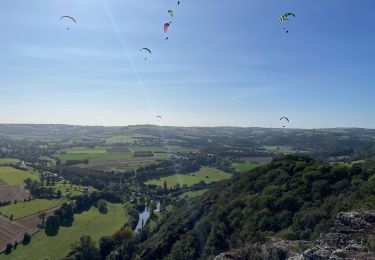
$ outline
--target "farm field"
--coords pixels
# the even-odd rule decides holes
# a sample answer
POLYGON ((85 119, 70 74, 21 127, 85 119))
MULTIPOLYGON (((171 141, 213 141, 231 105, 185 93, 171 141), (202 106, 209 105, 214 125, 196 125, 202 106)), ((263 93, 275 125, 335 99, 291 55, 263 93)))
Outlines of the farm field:
POLYGON ((84 186, 72 184, 73 185, 69 184, 58 183, 54 186, 50 186, 53 187, 56 191, 60 190, 62 194, 62 197, 66 197, 69 193, 70 196, 82 195, 81 189, 82 190, 86 188, 87 188, 91 191, 98 191, 94 188, 89 186, 84 186))
POLYGON ((105 139, 105 143, 109 145, 116 144, 133 144, 138 140, 144 138, 154 139, 155 137, 155 136, 139 134, 132 134, 130 135, 116 135, 105 139))
POLYGON ((23 184, 24 180, 28 178, 33 179, 38 179, 38 176, 36 174, 32 174, 32 173, 20 170, 14 168, 9 166, 1 166, 0 169, 0 179, 7 184, 23 184))
POLYGON ((273 152, 279 154, 290 154, 296 152, 288 146, 263 146, 263 147, 266 151, 273 152))
POLYGON ((0 158, 0 164, 6 164, 15 163, 19 163, 20 161, 19 159, 9 158, 0 158))
POLYGON ((0 185, 0 202, 9 201, 13 202, 16 201, 24 201, 22 200, 27 199, 31 196, 30 195, 29 191, 26 190, 23 185, 0 185))
POLYGON ((50 259, 62 259, 70 250, 70 246, 73 242, 78 240, 83 235, 90 235, 94 240, 98 241, 102 236, 115 234, 127 220, 127 215, 122 204, 114 204, 108 203, 108 213, 104 215, 99 213, 96 208, 92 208, 88 211, 74 216, 74 221, 72 227, 60 227, 58 234, 52 237, 48 237, 42 230, 32 237, 30 244, 25 246, 19 245, 16 250, 8 255, 2 254, 0 255, 0 259, 22 259, 35 260, 44 259, 47 257, 50 259))
POLYGON ((62 161, 60 162, 65 163, 70 160, 86 160, 86 159, 90 162, 100 161, 113 160, 127 160, 131 158, 133 153, 129 152, 107 152, 107 150, 99 149, 87 149, 85 150, 68 150, 67 149, 66 154, 61 154, 55 155, 62 161))
POLYGON ((236 172, 245 172, 250 170, 258 166, 263 165, 260 163, 255 163, 250 161, 247 161, 238 163, 233 163, 232 162, 231 167, 233 167, 236 172))
POLYGON ((207 184, 226 179, 229 179, 231 176, 231 174, 225 172, 214 168, 206 167, 202 167, 198 172, 192 173, 186 175, 178 174, 153 180, 148 181, 144 184, 149 184, 158 186, 163 187, 165 180, 168 187, 172 187, 177 184, 191 186, 200 182, 203 181, 207 184))
POLYGON ((135 147, 130 147, 131 152, 150 151, 156 153, 182 153, 195 152, 199 151, 197 149, 193 149, 180 146, 133 146, 135 147))
POLYGON ((14 220, 19 218, 37 213, 57 206, 62 204, 65 200, 53 199, 55 200, 40 199, 36 199, 34 200, 23 202, 18 202, 17 204, 13 204, 1 207, 0 208, 0 213, 5 216, 9 217, 13 215, 14 220))
POLYGON ((168 154, 161 154, 167 156, 159 156, 140 158, 134 158, 126 160, 104 161, 93 162, 86 164, 79 164, 78 167, 85 168, 93 169, 103 171, 112 171, 116 172, 125 171, 129 171, 134 170, 140 167, 149 165, 155 163, 163 158, 168 157, 168 154))

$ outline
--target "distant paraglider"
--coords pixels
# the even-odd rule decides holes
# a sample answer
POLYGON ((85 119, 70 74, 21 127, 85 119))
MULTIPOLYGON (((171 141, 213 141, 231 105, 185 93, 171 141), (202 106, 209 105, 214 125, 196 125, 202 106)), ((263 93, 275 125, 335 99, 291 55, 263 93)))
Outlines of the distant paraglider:
POLYGON ((168 10, 168 14, 172 17, 174 17, 174 11, 172 10, 168 10))
MULTIPOLYGON (((151 56, 152 53, 150 49, 148 48, 141 48, 140 51, 143 52, 148 52, 151 56)), ((145 57, 145 60, 147 60, 147 57, 145 57)))
POLYGON ((295 18, 296 17, 294 13, 289 12, 287 13, 286 13, 279 17, 278 22, 279 25, 282 26, 283 26, 283 30, 287 33, 289 33, 289 30, 284 27, 284 23, 290 20, 288 19, 291 17, 295 18))
POLYGON ((168 22, 164 24, 164 32, 167 33, 168 33, 168 30, 170 26, 170 22, 169 24, 168 22))
POLYGON ((283 123, 283 128, 287 127, 286 126, 285 124, 286 122, 289 123, 290 122, 288 118, 287 117, 283 117, 279 119, 281 120, 279 121, 283 121, 284 125, 283 123))
MULTIPOLYGON (((71 16, 64 16, 60 17, 60 20, 64 19, 68 19, 72 21, 76 24, 77 23, 75 19, 76 18, 74 18, 71 16)), ((68 30, 71 28, 67 27, 67 31, 68 30)))

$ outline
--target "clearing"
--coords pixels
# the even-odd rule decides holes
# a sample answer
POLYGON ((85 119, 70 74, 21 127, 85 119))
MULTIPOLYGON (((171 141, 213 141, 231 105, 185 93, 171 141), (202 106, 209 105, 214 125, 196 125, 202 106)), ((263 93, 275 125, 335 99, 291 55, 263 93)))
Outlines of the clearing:
POLYGON ((0 207, 0 213, 5 216, 10 217, 12 214, 14 219, 16 219, 34 214, 39 212, 44 211, 49 209, 60 205, 63 204, 64 200, 52 199, 54 200, 40 199, 36 199, 34 200, 23 202, 18 202, 18 203, 0 207))
POLYGON ((17 249, 8 255, 2 254, 0 256, 0 260, 7 259, 19 259, 38 260, 47 258, 52 259, 62 259, 70 250, 70 245, 84 235, 89 235, 98 242, 100 237, 113 234, 121 228, 127 221, 128 217, 122 204, 114 204, 108 203, 108 214, 100 214, 97 209, 93 207, 88 211, 74 216, 74 221, 72 227, 60 227, 58 234, 52 237, 47 236, 43 230, 32 236, 30 244, 24 246, 20 244, 17 249))
POLYGON ((231 178, 231 174, 225 172, 214 168, 206 167, 202 167, 198 172, 187 174, 188 175, 179 174, 152 180, 146 182, 145 184, 149 184, 158 186, 163 187, 165 180, 168 187, 173 187, 177 184, 191 186, 198 183, 202 181, 208 184, 218 181, 231 178))
POLYGON ((23 184, 24 182, 27 178, 34 179, 34 180, 38 179, 38 176, 29 172, 21 170, 19 170, 9 166, 1 166, 0 169, 0 179, 7 184, 23 184))
MULTIPOLYGON (((28 190, 25 189, 23 185, 0 185, 0 202, 6 202, 11 201, 12 203, 15 201, 19 201, 17 202, 23 201, 31 196, 28 190)), ((0 210, 1 212, 1 207, 0 210)))

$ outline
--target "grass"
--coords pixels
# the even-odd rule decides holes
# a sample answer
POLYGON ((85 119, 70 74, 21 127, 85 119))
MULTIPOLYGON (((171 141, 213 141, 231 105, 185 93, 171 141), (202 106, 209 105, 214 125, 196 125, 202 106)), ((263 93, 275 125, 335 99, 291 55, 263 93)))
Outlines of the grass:
POLYGON ((149 146, 151 147, 145 146, 133 146, 135 147, 130 147, 130 150, 133 152, 148 151, 154 152, 172 153, 176 153, 180 152, 181 153, 196 152, 199 150, 195 149, 187 148, 179 146, 155 146, 157 147, 149 146))
POLYGON ((279 154, 290 154, 296 152, 288 146, 263 146, 263 147, 266 151, 273 152, 279 154))
POLYGON ((207 185, 208 184, 225 179, 229 179, 231 176, 230 174, 220 170, 213 168, 207 167, 203 167, 197 172, 186 175, 178 174, 158 179, 150 180, 145 183, 158 186, 163 187, 165 180, 168 187, 172 187, 177 184, 191 186, 200 182, 200 181, 204 181, 207 185))
POLYGON ((208 189, 200 189, 202 190, 192 191, 186 192, 182 194, 179 196, 180 198, 189 199, 201 196, 202 195, 208 191, 210 190, 208 189))
POLYGON ((77 185, 65 184, 65 185, 62 183, 58 183, 54 186, 50 186, 53 187, 56 191, 60 190, 62 194, 63 197, 65 197, 69 194, 71 196, 82 195, 81 189, 82 191, 84 188, 88 188, 91 191, 95 191, 97 190, 92 187, 77 185))
POLYGON ((232 162, 231 167, 233 167, 236 172, 246 172, 262 164, 258 163, 255 163, 250 161, 246 161, 244 162, 237 163, 233 163, 232 162))
POLYGON ((17 260, 18 259, 38 260, 47 258, 52 259, 62 259, 70 250, 72 242, 79 240, 80 237, 84 235, 89 235, 98 243, 100 237, 114 234, 118 230, 125 224, 128 219, 127 215, 122 204, 114 204, 108 203, 108 214, 100 214, 96 208, 92 208, 88 211, 74 216, 74 221, 72 227, 61 227, 57 235, 53 237, 47 237, 43 230, 32 236, 31 243, 25 246, 20 244, 15 251, 8 255, 2 254, 0 256, 0 260, 7 259, 17 260))
POLYGON ((4 166, 0 167, 0 179, 7 184, 23 184, 24 180, 28 178, 33 179, 38 179, 38 176, 29 172, 21 170, 19 170, 9 166, 4 166))
POLYGON ((195 152, 198 150, 177 146, 159 146, 155 147, 141 146, 128 147, 130 151, 126 152, 108 152, 106 148, 101 147, 95 148, 83 148, 79 147, 66 150, 64 154, 56 154, 55 156, 59 158, 63 164, 68 161, 77 160, 86 160, 86 158, 89 162, 114 161, 126 161, 137 160, 140 158, 132 158, 133 152, 139 152, 150 151, 156 153, 154 158, 160 158, 162 159, 169 158, 171 154, 180 152, 183 153, 191 152, 195 152))
POLYGON ((92 150, 76 150, 72 152, 68 150, 66 154, 58 154, 57 156, 61 161, 63 163, 70 160, 83 160, 88 159, 90 163, 91 162, 99 161, 114 160, 127 160, 132 158, 132 153, 130 152, 117 152, 113 153, 113 152, 108 153, 106 150, 100 149, 96 152, 92 150))
POLYGON ((26 216, 34 214, 38 212, 46 210, 62 204, 65 200, 54 199, 56 200, 36 199, 29 202, 18 202, 17 204, 13 204, 1 207, 0 208, 0 212, 4 215, 8 216, 9 218, 12 214, 14 219, 20 218, 26 216))
POLYGON ((9 158, 0 158, 0 164, 6 164, 15 163, 19 163, 20 161, 19 159, 9 158))
POLYGON ((156 137, 149 135, 137 134, 133 134, 131 135, 116 135, 105 139, 105 143, 110 145, 115 144, 133 144, 137 139, 146 138, 154 138, 156 137))

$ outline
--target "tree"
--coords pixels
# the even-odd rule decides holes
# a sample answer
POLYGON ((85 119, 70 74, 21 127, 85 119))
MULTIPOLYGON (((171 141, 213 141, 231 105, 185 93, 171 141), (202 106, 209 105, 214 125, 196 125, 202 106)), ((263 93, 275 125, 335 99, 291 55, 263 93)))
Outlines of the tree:
POLYGON ((115 245, 112 237, 105 236, 100 238, 99 246, 101 258, 104 259, 105 259, 107 255, 109 255, 112 250, 113 250, 115 245))
POLYGON ((102 199, 101 198, 98 202, 98 209, 100 213, 105 214, 108 212, 108 205, 106 201, 102 199))
POLYGON ((164 181, 164 190, 167 191, 168 190, 166 178, 164 181))
POLYGON ((100 253, 95 243, 90 236, 82 236, 79 241, 74 243, 71 247, 71 253, 70 251, 65 259, 72 259, 87 260, 99 260, 100 258, 100 253))
POLYGON ((12 250, 13 246, 11 243, 9 243, 6 245, 5 254, 10 254, 12 250))
POLYGON ((155 208, 156 210, 156 205, 155 201, 151 201, 150 205, 149 206, 150 216, 152 217, 154 214, 155 208))
POLYGON ((42 220, 42 224, 41 225, 43 229, 45 222, 45 218, 47 214, 44 212, 43 212, 39 214, 39 219, 42 220))
POLYGON ((25 245, 29 244, 31 240, 31 236, 27 233, 25 233, 22 241, 23 245, 25 245))
POLYGON ((45 231, 48 236, 53 236, 57 234, 59 229, 60 224, 59 217, 57 216, 49 216, 47 219, 45 226, 45 231))

